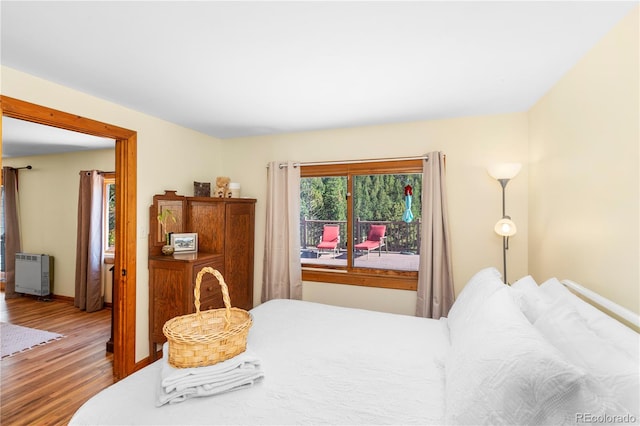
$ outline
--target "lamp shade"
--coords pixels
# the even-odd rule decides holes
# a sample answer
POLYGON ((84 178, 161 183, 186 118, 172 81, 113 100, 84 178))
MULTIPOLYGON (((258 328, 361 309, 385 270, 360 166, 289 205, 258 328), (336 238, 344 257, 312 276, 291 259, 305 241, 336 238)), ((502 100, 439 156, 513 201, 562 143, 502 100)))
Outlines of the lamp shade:
POLYGON ((522 165, 521 163, 502 163, 489 166, 487 170, 490 176, 497 180, 502 179, 511 179, 518 175, 521 169, 522 165))
POLYGON ((512 236, 516 234, 517 230, 515 223, 511 220, 509 216, 505 216, 497 222, 494 228, 495 232, 499 235, 504 236, 512 236))

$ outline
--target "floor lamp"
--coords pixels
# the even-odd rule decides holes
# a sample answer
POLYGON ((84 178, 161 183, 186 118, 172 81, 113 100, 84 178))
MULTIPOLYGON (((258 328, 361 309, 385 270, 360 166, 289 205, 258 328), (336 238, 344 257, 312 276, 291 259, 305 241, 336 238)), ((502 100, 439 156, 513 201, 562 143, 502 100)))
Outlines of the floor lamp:
POLYGON ((506 213, 505 204, 505 190, 507 183, 518 174, 521 168, 521 163, 503 163, 490 166, 488 169, 488 173, 501 184, 502 190, 502 217, 496 224, 494 228, 495 232, 503 238, 503 279, 505 284, 508 284, 506 255, 508 248, 508 238, 515 235, 517 231, 515 223, 511 219, 506 213))

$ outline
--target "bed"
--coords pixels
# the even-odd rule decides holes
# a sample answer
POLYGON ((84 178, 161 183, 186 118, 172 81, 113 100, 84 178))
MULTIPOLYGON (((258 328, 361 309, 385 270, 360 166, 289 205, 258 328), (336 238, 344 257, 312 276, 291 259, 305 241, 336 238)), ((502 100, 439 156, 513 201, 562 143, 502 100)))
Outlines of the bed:
POLYGON ((247 351, 259 357, 265 377, 239 390, 157 406, 163 360, 158 361, 107 388, 87 401, 72 417, 71 425, 96 425, 151 424, 155 425, 220 424, 528 424, 633 423, 639 422, 639 333, 606 316, 574 295, 555 279, 539 285, 528 276, 509 286, 503 285, 495 267, 479 271, 461 292, 448 317, 436 320, 290 300, 273 300, 252 309, 253 325, 248 336, 247 351))

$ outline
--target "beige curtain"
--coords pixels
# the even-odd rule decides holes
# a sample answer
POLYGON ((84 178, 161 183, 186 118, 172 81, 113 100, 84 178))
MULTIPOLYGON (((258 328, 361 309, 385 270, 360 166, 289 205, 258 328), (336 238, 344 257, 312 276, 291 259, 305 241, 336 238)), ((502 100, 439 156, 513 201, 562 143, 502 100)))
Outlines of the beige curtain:
POLYGON ((283 163, 279 162, 272 162, 268 165, 267 178, 266 223, 264 264, 261 301, 265 302, 272 299, 302 299, 302 285, 300 259, 300 168, 292 162, 283 163))
POLYGON ((18 170, 10 167, 3 167, 2 171, 3 175, 4 196, 5 224, 5 298, 14 298, 20 296, 15 291, 15 257, 16 253, 21 251, 21 243, 18 212, 18 170))
POLYGON ((423 166, 422 213, 422 229, 419 272, 418 273, 417 303, 416 316, 438 318, 447 316, 454 300, 454 293, 451 254, 451 243, 449 227, 445 175, 444 153, 439 152, 430 152, 423 166))
POLYGON ((75 293, 74 306, 89 312, 94 312, 103 309, 102 285, 101 280, 102 246, 102 228, 103 224, 102 215, 102 198, 103 178, 99 171, 80 171, 79 199, 78 205, 77 245, 76 260, 75 293))

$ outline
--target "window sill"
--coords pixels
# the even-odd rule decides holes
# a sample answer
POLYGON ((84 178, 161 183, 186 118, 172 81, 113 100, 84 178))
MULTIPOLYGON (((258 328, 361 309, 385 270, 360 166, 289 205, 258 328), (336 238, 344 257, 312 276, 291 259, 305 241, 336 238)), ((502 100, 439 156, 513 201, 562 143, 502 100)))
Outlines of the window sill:
POLYGON ((409 273, 383 274, 372 272, 354 272, 348 273, 343 270, 329 270, 314 268, 302 268, 302 280, 307 281, 322 282, 380 288, 397 289, 415 291, 417 290, 417 272, 409 273))

